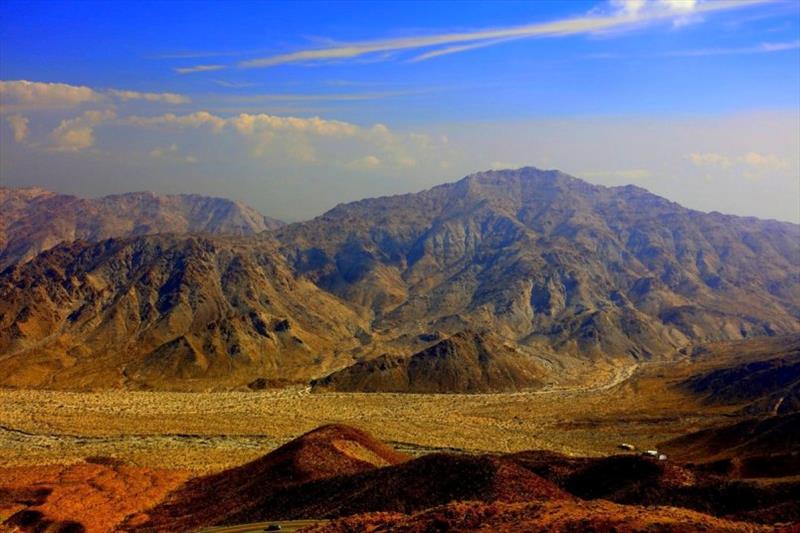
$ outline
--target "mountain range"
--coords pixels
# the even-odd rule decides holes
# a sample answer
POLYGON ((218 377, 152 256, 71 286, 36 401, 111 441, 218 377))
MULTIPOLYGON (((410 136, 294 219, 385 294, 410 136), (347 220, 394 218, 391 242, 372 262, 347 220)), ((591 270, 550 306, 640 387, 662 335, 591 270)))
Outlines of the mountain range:
POLYGON ((418 193, 363 200, 338 206, 311 221, 282 225, 238 203, 193 196, 157 197, 146 193, 82 200, 37 190, 4 191, 1 259, 7 267, 0 276, 0 385, 67 388, 125 387, 182 389, 243 387, 326 378, 345 387, 364 382, 363 371, 371 371, 370 387, 414 390, 411 368, 424 362, 426 389, 455 392, 535 388, 571 361, 638 361, 671 357, 690 344, 800 332, 800 226, 790 223, 693 211, 634 186, 602 188, 553 170, 525 169, 483 172, 418 193), (480 358, 484 344, 506 347, 510 352, 489 362, 480 358), (455 368, 464 368, 481 379, 453 379, 455 368), (391 377, 375 368, 394 364, 391 377))
POLYGON ((0 188, 0 260, 0 270, 14 263, 27 261, 62 241, 85 240, 97 241, 109 238, 156 233, 202 233, 244 235, 252 235, 262 231, 279 227, 283 222, 262 215, 248 206, 231 200, 194 195, 157 195, 149 192, 121 194, 89 199, 55 193, 39 188, 14 189, 0 188))

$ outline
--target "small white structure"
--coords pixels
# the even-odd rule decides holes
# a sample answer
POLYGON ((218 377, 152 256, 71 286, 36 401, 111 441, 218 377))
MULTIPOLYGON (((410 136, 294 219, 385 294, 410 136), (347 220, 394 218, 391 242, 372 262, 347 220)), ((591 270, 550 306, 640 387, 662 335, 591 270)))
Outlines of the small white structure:
POLYGON ((618 448, 623 449, 628 451, 632 451, 635 450, 635 446, 631 444, 627 443, 620 443, 618 446, 618 448))
POLYGON ((643 453, 644 455, 657 458, 659 456, 659 452, 656 450, 645 450, 643 453))
POLYGON ((661 461, 665 461, 667 458, 668 457, 664 454, 660 454, 658 457, 658 460, 661 461))

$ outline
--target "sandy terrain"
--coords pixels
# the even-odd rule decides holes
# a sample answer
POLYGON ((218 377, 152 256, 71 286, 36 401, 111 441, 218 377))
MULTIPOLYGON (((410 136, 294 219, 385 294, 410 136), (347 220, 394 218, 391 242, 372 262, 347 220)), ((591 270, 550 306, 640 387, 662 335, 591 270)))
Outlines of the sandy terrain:
POLYGON ((323 423, 338 422, 358 426, 403 450, 417 453, 439 448, 472 451, 516 451, 526 449, 550 449, 571 454, 606 455, 621 442, 632 442, 642 449, 687 432, 734 420, 726 408, 698 409, 697 403, 671 385, 689 371, 687 365, 677 363, 668 365, 646 364, 639 367, 622 367, 608 374, 607 380, 587 389, 549 389, 527 393, 469 395, 426 395, 337 393, 313 394, 302 388, 260 392, 180 393, 114 391, 90 393, 0 390, 0 466, 77 462, 88 456, 110 456, 138 466, 213 471, 248 461, 323 423))

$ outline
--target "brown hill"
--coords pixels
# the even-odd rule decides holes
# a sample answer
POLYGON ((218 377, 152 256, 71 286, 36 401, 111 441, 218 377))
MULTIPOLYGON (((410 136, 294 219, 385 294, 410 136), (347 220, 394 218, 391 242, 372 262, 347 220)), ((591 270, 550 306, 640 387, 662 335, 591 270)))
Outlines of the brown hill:
POLYGON ((321 287, 375 312, 374 329, 419 334, 438 329, 451 334, 469 328, 490 331, 525 344, 545 342, 562 351, 608 356, 627 355, 642 357, 667 353, 688 343, 800 331, 800 225, 693 211, 632 186, 610 188, 592 185, 559 172, 525 168, 517 170, 483 172, 420 193, 372 199, 340 205, 314 220, 282 227, 275 233, 296 272, 308 276, 321 287))
POLYGON ((717 352, 732 351, 737 352, 739 360, 730 365, 693 376, 679 384, 682 388, 700 397, 707 405, 740 405, 743 412, 751 414, 785 414, 800 411, 800 335, 795 335, 773 339, 756 341, 719 348, 709 354, 701 354, 705 360, 721 355, 717 352))
MULTIPOLYGON (((137 517, 130 525, 162 531, 182 530, 203 525, 244 523, 266 520, 286 520, 312 517, 329 518, 374 511, 413 512, 452 501, 466 500, 499 501, 524 501, 536 499, 571 498, 566 493, 551 483, 510 461, 498 456, 464 456, 449 454, 433 454, 391 466, 382 466, 403 459, 395 454, 380 463, 376 461, 371 467, 345 468, 339 465, 340 457, 334 459, 335 469, 311 463, 314 475, 294 475, 292 466, 294 451, 284 452, 278 450, 258 461, 230 471, 191 481, 163 504, 147 512, 149 518, 137 517), (282 458, 276 468, 274 454, 282 458), (268 470, 259 465, 269 465, 268 470)), ((358 444, 369 448, 375 444, 358 444)))
POLYGON ((704 430, 670 440, 661 444, 662 448, 680 460, 698 463, 703 470, 739 477, 778 477, 800 475, 800 413, 756 418, 729 425, 704 430))
POLYGON ((433 531, 444 531, 461 533, 511 531, 533 531, 566 532, 589 531, 600 533, 630 533, 646 531, 673 532, 677 533, 707 531, 730 532, 744 532, 777 531, 772 527, 721 519, 688 510, 671 507, 653 507, 625 506, 606 501, 551 500, 520 503, 501 503, 465 502, 453 503, 408 515, 397 513, 371 513, 343 518, 308 530, 309 533, 347 533, 358 531, 408 533, 421 533, 433 531))
POLYGON ((130 466, 99 458, 93 458, 81 463, 66 465, 54 465, 19 467, 0 467, 0 531, 79 533, 101 533, 113 531, 130 514, 153 506, 187 479, 189 473, 175 470, 153 469, 130 466))
POLYGON ((200 233, 250 235, 281 226, 282 222, 265 216, 245 205, 231 200, 193 195, 158 195, 148 192, 113 195, 95 199, 85 199, 35 188, 27 189, 0 188, 0 263, 0 271, 17 262, 26 261, 61 242, 79 240, 100 241, 108 238, 157 233, 200 233))
POLYGON ((472 393, 514 391, 533 388, 541 385, 541 377, 546 373, 533 357, 524 355, 488 333, 480 334, 468 331, 456 334, 410 357, 383 355, 371 360, 360 362, 311 383, 314 390, 377 392, 439 393, 472 393))
MULTIPOLYGON (((356 428, 340 425, 327 425, 311 431, 257 460, 220 473, 191 480, 160 505, 144 514, 132 518, 127 525, 132 529, 149 528, 158 531, 186 531, 196 527, 230 521, 233 516, 255 516, 266 512, 290 514, 289 509, 271 507, 275 494, 294 486, 320 479, 353 474, 405 461, 408 458, 356 428)), ((336 499, 337 493, 329 493, 326 497, 336 499)), ((299 502, 290 503, 296 507, 299 502)))
POLYGON ((397 465, 345 476, 332 477, 301 485, 293 486, 273 494, 258 507, 225 519, 229 524, 264 520, 312 518, 332 518, 366 512, 412 512, 453 501, 471 500, 512 502, 545 499, 572 498, 565 491, 513 462, 499 456, 484 455, 476 456, 436 453, 428 455, 397 465))
POLYGON ((188 236, 156 235, 124 239, 114 239, 95 244, 76 242, 58 246, 39 255, 34 261, 12 267, 0 275, 0 385, 23 387, 72 388, 132 387, 189 390, 243 386, 256 380, 306 380, 342 363, 338 361, 338 351, 359 343, 354 337, 363 321, 342 302, 305 280, 295 279, 269 237, 243 239, 188 236))
MULTIPOLYGON (((508 457, 538 475, 551 481, 571 494, 585 500, 603 499, 626 505, 649 506, 659 505, 684 508, 724 518, 749 520, 761 523, 772 523, 800 520, 800 500, 796 499, 800 491, 800 483, 792 479, 793 472, 789 470, 773 477, 787 477, 787 479, 766 484, 760 482, 731 479, 729 473, 700 468, 693 464, 683 465, 672 460, 662 461, 649 457, 632 454, 595 458, 573 458, 551 452, 531 451, 514 454, 508 457)), ((668 447, 672 452, 676 447, 668 447)))

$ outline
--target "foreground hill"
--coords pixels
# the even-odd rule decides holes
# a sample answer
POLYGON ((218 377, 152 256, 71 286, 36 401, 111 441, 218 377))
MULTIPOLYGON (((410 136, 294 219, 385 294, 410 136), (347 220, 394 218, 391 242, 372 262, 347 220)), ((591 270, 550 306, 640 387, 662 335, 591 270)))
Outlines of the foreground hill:
POLYGON ((639 358, 666 353, 687 343, 793 332, 800 330, 800 225, 693 211, 632 186, 610 188, 592 185, 554 170, 525 169, 484 172, 419 193, 372 199, 340 205, 314 220, 282 227, 275 233, 295 270, 330 292, 373 311, 375 330, 423 333, 437 329, 451 334, 465 329, 488 330, 525 344, 546 343, 562 351, 601 355, 631 355, 639 358))
MULTIPOLYGON (((453 502, 532 503, 550 510, 566 506, 590 523, 622 518, 621 525, 665 523, 679 531, 681 524, 708 528, 723 524, 736 531, 759 530, 755 524, 800 520, 800 507, 795 498, 800 485, 790 481, 764 485, 705 474, 673 462, 635 455, 623 455, 600 458, 573 458, 549 452, 524 452, 515 454, 467 455, 436 453, 409 460, 392 452, 361 431, 337 425, 324 427, 307 434, 259 460, 228 471, 192 480, 156 507, 130 521, 128 526, 162 531, 185 530, 198 526, 309 518, 333 518, 370 513, 410 514, 453 502), (671 512, 651 506, 680 507, 671 512), (748 519, 750 524, 729 521, 748 519), (589 505, 585 500, 602 500, 589 505), (621 505, 608 505, 605 499, 621 505)), ((480 526, 492 516, 471 517, 480 526)), ((359 523, 347 519, 341 525, 359 523)), ((548 519, 539 513, 538 520, 548 519)))
POLYGON ((114 239, 95 244, 80 242, 60 245, 39 255, 36 260, 12 267, 0 275, 0 385, 23 387, 76 388, 124 387, 198 390, 242 386, 252 382, 263 386, 270 380, 306 380, 335 365, 338 351, 358 343, 354 336, 362 320, 336 298, 303 279, 295 279, 269 239, 210 238, 191 236, 158 235, 123 239, 114 239))
POLYGON ((0 261, 0 271, 14 263, 29 260, 60 242, 79 240, 99 241, 107 238, 156 233, 200 233, 250 235, 282 225, 280 221, 266 217, 246 205, 231 200, 194 195, 157 195, 149 192, 121 194, 89 199, 55 193, 41 189, 16 189, 0 188, 0 261))
POLYGON ((662 531, 787 531, 786 525, 800 520, 797 480, 774 480, 770 483, 729 479, 725 473, 712 475, 693 466, 631 454, 597 458, 571 457, 545 451, 479 455, 436 453, 412 459, 396 451, 360 430, 342 425, 328 425, 309 432, 254 461, 210 475, 186 480, 187 472, 130 467, 110 458, 95 458, 70 466, 38 466, 7 468, 0 473, 0 510, 7 514, 2 526, 29 531, 53 530, 98 532, 113 531, 191 531, 206 526, 268 520, 348 517, 321 527, 323 531, 366 531, 369 523, 387 530, 427 531, 431 529, 463 531, 502 530, 523 525, 531 530, 662 531))
POLYGON ((673 439, 661 444, 662 448, 672 456, 684 461, 691 461, 700 465, 707 471, 724 473, 729 476, 760 478, 800 475, 800 413, 749 419, 728 425, 699 431, 673 439))
MULTIPOLYGON (((187 531, 200 526, 224 522, 235 516, 249 516, 263 513, 276 494, 295 486, 321 479, 358 473, 389 465, 402 463, 408 458, 360 430, 342 425, 327 425, 305 434, 257 460, 220 473, 191 480, 162 503, 146 513, 129 519, 128 526, 132 529, 148 529, 158 531, 187 531)), ((336 493, 326 496, 336 498, 336 493)))
POLYGON ((518 391, 538 387, 545 372, 533 357, 524 355, 488 333, 480 334, 468 331, 456 334, 410 357, 383 355, 371 360, 360 362, 312 383, 313 389, 319 391, 331 390, 336 391, 437 393, 470 393, 518 391))
POLYGON ((499 531, 528 531, 573 532, 582 531, 628 533, 648 531, 683 533, 689 531, 704 531, 753 533, 765 531, 776 531, 776 528, 721 519, 693 511, 671 507, 651 507, 625 506, 602 500, 591 501, 555 500, 520 503, 495 503, 469 502, 453 503, 409 515, 398 513, 371 513, 344 518, 309 529, 307 533, 349 533, 355 531, 366 531, 404 533, 415 533, 431 531, 446 531, 456 533, 493 533, 499 531))

